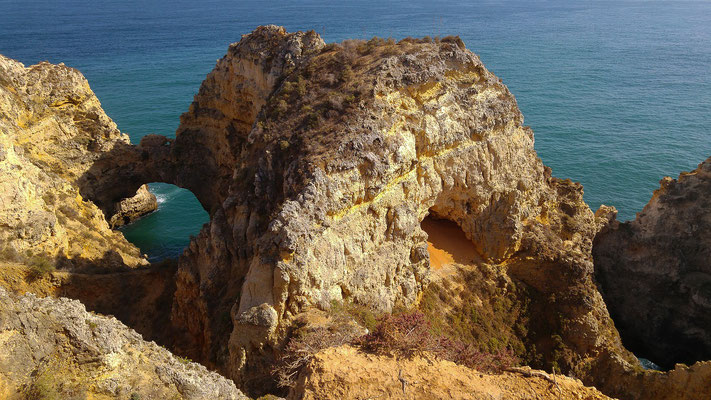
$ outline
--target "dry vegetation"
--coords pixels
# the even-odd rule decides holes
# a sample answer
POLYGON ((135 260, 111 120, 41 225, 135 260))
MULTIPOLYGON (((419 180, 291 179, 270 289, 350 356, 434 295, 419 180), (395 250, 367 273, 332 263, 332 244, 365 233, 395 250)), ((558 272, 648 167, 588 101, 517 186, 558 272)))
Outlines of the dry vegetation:
POLYGON ((528 308, 528 296, 522 284, 518 285, 490 266, 480 265, 471 269, 462 268, 447 278, 431 283, 424 292, 419 307, 435 334, 457 339, 465 345, 469 345, 484 353, 495 353, 503 351, 512 351, 515 356, 527 361, 536 358, 535 351, 527 351, 528 346, 523 342, 529 333, 528 308))
POLYGON ((348 303, 344 304, 334 303, 325 321, 319 322, 310 317, 297 321, 295 330, 273 371, 274 375, 280 387, 293 387, 301 369, 321 350, 346 344, 354 345, 367 352, 399 357, 411 357, 427 353, 480 371, 491 372, 499 372, 518 364, 519 360, 510 348, 500 347, 493 351, 482 351, 477 346, 437 333, 423 312, 414 310, 393 314, 386 314, 377 318, 365 307, 348 303))

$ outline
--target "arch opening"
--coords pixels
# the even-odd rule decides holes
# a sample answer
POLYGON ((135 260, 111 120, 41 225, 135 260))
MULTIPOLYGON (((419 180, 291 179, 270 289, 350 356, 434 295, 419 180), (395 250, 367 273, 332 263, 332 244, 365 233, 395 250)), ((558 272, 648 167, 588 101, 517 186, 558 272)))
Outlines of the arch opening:
POLYGON ((158 207, 156 211, 120 228, 127 240, 137 246, 143 253, 147 255, 150 262, 160 261, 165 259, 178 257, 188 245, 192 236, 197 235, 203 225, 209 221, 209 216, 194 194, 188 190, 166 183, 150 183, 149 190, 157 197, 158 207))

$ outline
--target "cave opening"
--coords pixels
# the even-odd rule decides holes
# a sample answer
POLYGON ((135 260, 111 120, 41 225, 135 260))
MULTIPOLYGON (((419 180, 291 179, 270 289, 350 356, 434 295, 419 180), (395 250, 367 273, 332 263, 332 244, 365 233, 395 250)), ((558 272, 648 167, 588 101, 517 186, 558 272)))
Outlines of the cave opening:
POLYGON ((436 272, 455 264, 466 265, 471 265, 478 261, 478 254, 476 248, 456 222, 430 214, 421 221, 421 228, 428 234, 427 245, 430 261, 430 267, 436 272))
POLYGON ((127 240, 137 246, 147 256, 149 261, 154 262, 178 257, 188 245, 192 236, 197 235, 203 225, 209 221, 209 216, 193 193, 188 190, 166 183, 151 183, 148 188, 156 197, 158 204, 158 209, 154 212, 120 228, 127 240))

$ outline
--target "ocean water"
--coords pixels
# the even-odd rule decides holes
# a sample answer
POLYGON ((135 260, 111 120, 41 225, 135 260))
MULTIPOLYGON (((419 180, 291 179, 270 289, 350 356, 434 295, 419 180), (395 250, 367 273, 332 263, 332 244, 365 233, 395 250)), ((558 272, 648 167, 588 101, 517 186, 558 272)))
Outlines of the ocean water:
MULTIPOLYGON (((515 94, 528 124, 535 130, 537 150, 544 163, 552 167, 554 175, 579 181, 585 186, 585 199, 594 210, 602 203, 617 206, 622 220, 631 219, 645 205, 661 177, 689 170, 711 154, 711 1, 574 1, 570 0, 470 1, 397 0, 393 1, 242 1, 236 0, 174 1, 66 1, 0 0, 0 53, 29 65, 42 60, 69 65, 83 71, 110 117, 136 142, 146 133, 173 134, 203 79, 230 44, 262 23, 284 25, 289 31, 315 29, 329 42, 352 38, 458 35, 515 94)), ((170 185, 150 185, 160 200, 160 210, 123 229, 126 236, 154 259, 177 256, 208 218, 192 194, 170 185)))

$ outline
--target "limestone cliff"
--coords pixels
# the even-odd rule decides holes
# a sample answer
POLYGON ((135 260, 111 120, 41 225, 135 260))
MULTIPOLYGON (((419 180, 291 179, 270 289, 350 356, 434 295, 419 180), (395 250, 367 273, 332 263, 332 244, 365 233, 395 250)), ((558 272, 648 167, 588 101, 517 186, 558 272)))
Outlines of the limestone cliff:
MULTIPOLYGON (((95 204, 94 188, 96 182, 106 178, 99 172, 93 175, 87 174, 96 161, 119 144, 128 144, 128 137, 118 131, 115 124, 107 117, 84 77, 77 71, 63 65, 53 65, 45 62, 27 68, 20 63, 0 56, 0 238, 4 258, 30 258, 37 255, 60 260, 102 260, 105 266, 122 264, 133 266, 146 263, 137 249, 126 241, 121 234, 110 230, 105 217, 123 220, 125 216, 114 213, 115 204, 120 198, 95 204)), ((144 188, 133 209, 145 213, 155 208, 154 197, 144 188)))
POLYGON ((10 295, 0 286, 0 397, 9 399, 22 398, 116 398, 125 399, 132 398, 217 399, 247 399, 232 382, 198 364, 176 357, 154 343, 142 341, 141 336, 116 320, 86 312, 82 303, 64 298, 38 298, 31 294, 20 296, 10 295))
MULTIPOLYGON (((70 68, 43 63, 29 68, 1 58, 0 105, 2 135, 0 139, 0 239, 8 244, 4 258, 44 253, 62 259, 86 259, 132 266, 143 262, 137 250, 109 228, 131 220, 152 199, 142 184, 165 181, 191 190, 210 214, 210 221, 182 254, 174 277, 172 268, 105 274, 51 273, 34 283, 17 283, 24 289, 79 297, 94 309, 121 313, 123 319, 152 333, 167 317, 166 299, 172 297, 170 337, 175 350, 225 374, 254 395, 275 389, 270 370, 299 321, 316 308, 326 310, 340 303, 355 304, 377 313, 412 307, 439 314, 441 333, 494 349, 508 346, 530 365, 572 375, 608 394, 627 399, 688 397, 711 392, 707 362, 665 373, 645 371, 624 347, 593 279, 593 237, 608 221, 604 212, 596 217, 584 202, 580 184, 555 178, 536 155, 532 130, 525 126, 513 95, 458 38, 352 41, 326 45, 315 32, 288 33, 282 28, 265 25, 233 44, 202 84, 173 139, 151 134, 133 147, 106 116, 81 75, 70 68), (468 253, 452 267, 434 272, 426 220, 446 220, 461 234, 468 253)), ((300 397, 347 389, 353 371, 327 371, 346 355, 329 349, 304 372, 300 397)), ((479 378, 497 394, 521 383, 511 376, 479 378)), ((0 281, 20 282, 28 267, 8 262, 17 273, 0 276, 0 281)), ((600 395, 571 380, 563 380, 570 394, 600 395)), ((71 369, 88 382, 100 380, 78 362, 71 369)), ((426 378, 431 373, 417 360, 408 365, 426 378)), ((27 296, 28 301, 62 309, 62 304, 27 296)), ((347 390, 369 395, 373 382, 347 390)), ((143 374, 142 363, 126 359, 124 364, 143 374)), ((705 215, 702 202, 687 214, 705 215)), ((543 395, 542 382, 525 380, 543 395)), ((59 343, 50 335, 32 343, 59 343)), ((449 363, 446 371, 468 375, 449 363)), ((398 369, 398 360, 378 360, 398 369)), ((398 383, 381 377, 395 391, 398 383)), ((616 230, 614 223, 597 240, 616 230)), ((463 391, 472 388, 456 377, 463 391)), ((702 286, 693 299, 704 299, 702 286)), ((673 191, 658 201, 676 198, 673 191)))
POLYGON ((677 362, 691 362, 711 359, 711 262, 711 157, 690 173, 681 173, 678 179, 664 178, 649 202, 633 221, 622 223, 615 220, 615 211, 601 209, 600 214, 608 212, 609 225, 596 237, 594 248, 596 276, 607 304, 628 346, 642 356, 647 357, 661 365, 671 367, 677 362))
POLYGON ((316 33, 288 33, 278 27, 261 27, 232 46, 208 76, 179 127, 175 141, 157 137, 146 138, 136 150, 151 172, 136 171, 132 189, 154 179, 139 176, 150 173, 192 190, 211 214, 211 221, 181 257, 172 317, 175 324, 188 330, 189 355, 221 368, 246 387, 268 387, 270 360, 282 345, 294 317, 309 307, 328 308, 332 302, 353 301, 380 311, 416 304, 431 277, 426 235, 419 224, 428 214, 455 222, 474 246, 482 262, 526 287, 530 297, 530 326, 523 338, 546 367, 555 366, 585 376, 600 354, 613 354, 635 362, 623 349, 592 278, 591 246, 596 227, 593 214, 582 200, 582 186, 554 178, 534 152, 532 136, 510 92, 459 39, 347 42, 325 46, 316 33))
POLYGON ((469 399, 571 399, 602 400, 610 398, 593 388, 583 386, 581 382, 564 376, 553 376, 541 371, 521 369, 522 373, 508 372, 497 374, 483 373, 426 355, 405 359, 361 353, 350 347, 340 347, 326 350, 317 354, 301 374, 297 386, 293 388, 288 396, 288 400, 337 398, 342 399, 469 399))

